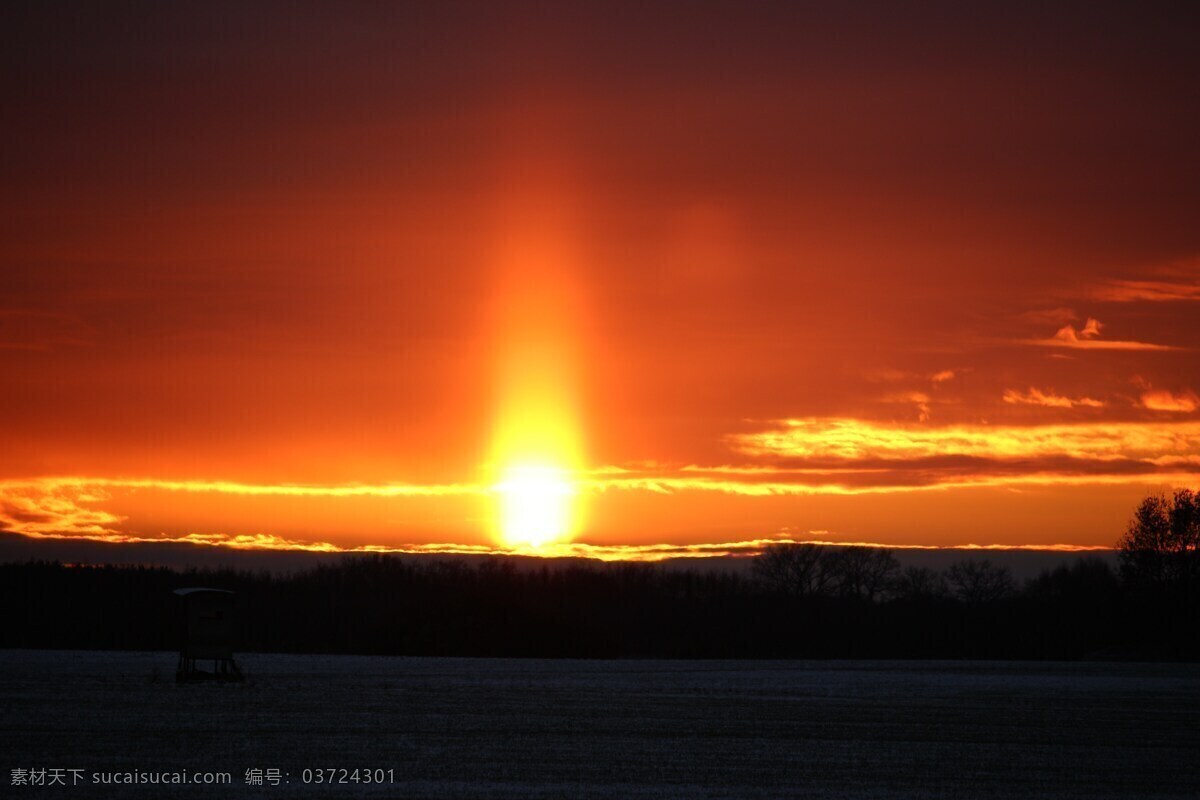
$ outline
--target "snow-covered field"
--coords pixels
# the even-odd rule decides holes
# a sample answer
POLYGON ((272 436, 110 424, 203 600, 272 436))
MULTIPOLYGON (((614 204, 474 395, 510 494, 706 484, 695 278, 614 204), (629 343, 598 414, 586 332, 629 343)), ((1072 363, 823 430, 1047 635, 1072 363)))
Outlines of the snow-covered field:
POLYGON ((1200 797, 1200 667, 1184 665, 939 662, 849 662, 569 661, 244 655, 239 658, 249 682, 236 686, 175 685, 173 653, 0 651, 0 795, 11 797, 507 797, 1056 797, 1200 797), (172 772, 181 770, 229 772, 231 786, 91 786, 92 772, 172 772), (392 784, 304 785, 305 769, 391 770, 392 784), (82 769, 79 784, 46 788, 10 786, 14 769, 82 769), (247 786, 249 770, 280 769, 281 785, 247 786))

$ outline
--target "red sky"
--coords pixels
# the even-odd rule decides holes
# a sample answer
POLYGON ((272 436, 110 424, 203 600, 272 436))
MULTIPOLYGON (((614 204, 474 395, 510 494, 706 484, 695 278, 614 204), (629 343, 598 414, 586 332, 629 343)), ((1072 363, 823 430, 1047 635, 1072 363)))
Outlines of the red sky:
POLYGON ((1082 13, 951 4, 582 4, 298 4, 270 13, 233 4, 29 5, 2 11, 4 124, 0 168, 0 527, 28 534, 373 545, 496 545, 494 483, 513 447, 539 425, 567 431, 580 543, 602 546, 725 543, 784 538, 907 544, 1112 544, 1141 495, 1200 482, 1200 119, 1195 100, 1197 15, 1144 7, 1094 5, 1082 13))

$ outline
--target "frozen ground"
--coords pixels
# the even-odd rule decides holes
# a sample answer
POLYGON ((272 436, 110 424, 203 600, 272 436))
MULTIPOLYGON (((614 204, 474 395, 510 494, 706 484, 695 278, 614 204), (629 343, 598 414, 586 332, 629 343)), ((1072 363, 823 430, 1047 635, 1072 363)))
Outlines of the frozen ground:
POLYGON ((1080 797, 1200 797, 1200 667, 1183 665, 1059 664, 952 662, 722 662, 493 660, 245 655, 239 659, 250 680, 241 686, 176 686, 172 653, 0 651, 0 795, 7 797, 360 797, 909 797, 1080 797), (228 771, 233 786, 33 787, 9 786, 13 768, 76 768, 86 771, 228 771), (394 769, 392 786, 304 786, 302 769, 360 767, 394 769), (249 768, 278 768, 291 779, 287 785, 250 787, 243 782, 249 768))

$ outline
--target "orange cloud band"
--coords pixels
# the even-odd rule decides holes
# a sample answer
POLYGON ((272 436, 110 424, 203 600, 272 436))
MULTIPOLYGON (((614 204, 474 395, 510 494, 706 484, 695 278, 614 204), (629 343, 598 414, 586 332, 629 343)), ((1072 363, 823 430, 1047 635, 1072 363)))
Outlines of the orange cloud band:
POLYGON ((1078 407, 1101 408, 1107 405, 1102 401, 1087 397, 1073 398, 1060 395, 1052 391, 1043 391, 1031 386, 1027 392, 1011 389, 1006 390, 1003 395, 1003 401, 1009 404, 1042 406, 1054 408, 1073 408, 1078 407))
MULTIPOLYGON (((986 487, 1121 485, 1192 485, 1200 475, 1200 421, 1098 423, 1027 426, 961 426, 890 425, 847 418, 778 420, 765 430, 730 436, 727 441, 746 464, 666 466, 636 469, 609 466, 575 472, 578 490, 598 495, 610 491, 670 494, 700 492, 746 497, 871 494, 986 487)), ((303 485, 70 476, 0 481, 0 528, 27 535, 96 537, 116 541, 139 541, 147 534, 120 512, 115 494, 144 490, 290 498, 394 498, 418 501, 424 498, 461 498, 466 502, 491 495, 496 489, 484 483, 439 484, 303 485)), ((291 542, 263 534, 192 533, 184 540, 207 544, 206 536, 229 547, 267 547, 338 548, 322 543, 291 542)), ((459 550, 475 552, 472 546, 452 545, 459 550)), ((257 527, 245 520, 236 527, 257 527)), ((413 545, 422 548, 451 545, 413 545)))
POLYGON ((892 461, 966 456, 989 459, 1024 459, 1054 457, 1108 461, 1152 458, 1167 455, 1200 455, 1200 421, 1090 423, 1019 426, 958 425, 937 427, 888 425, 849 418, 808 418, 776 421, 767 431, 729 436, 729 442, 738 452, 757 457, 853 461, 879 459, 892 461))

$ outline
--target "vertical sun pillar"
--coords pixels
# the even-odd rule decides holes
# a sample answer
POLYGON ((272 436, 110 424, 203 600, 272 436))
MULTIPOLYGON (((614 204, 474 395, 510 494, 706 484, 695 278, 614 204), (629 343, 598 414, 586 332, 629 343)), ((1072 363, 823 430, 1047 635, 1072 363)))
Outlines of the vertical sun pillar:
POLYGON ((507 205, 498 261, 499 284, 496 324, 497 409, 490 457, 496 509, 493 533, 501 543, 514 548, 536 548, 573 537, 581 523, 575 476, 584 461, 579 411, 577 329, 580 312, 573 266, 560 205, 550 195, 533 202, 527 198, 507 205))

